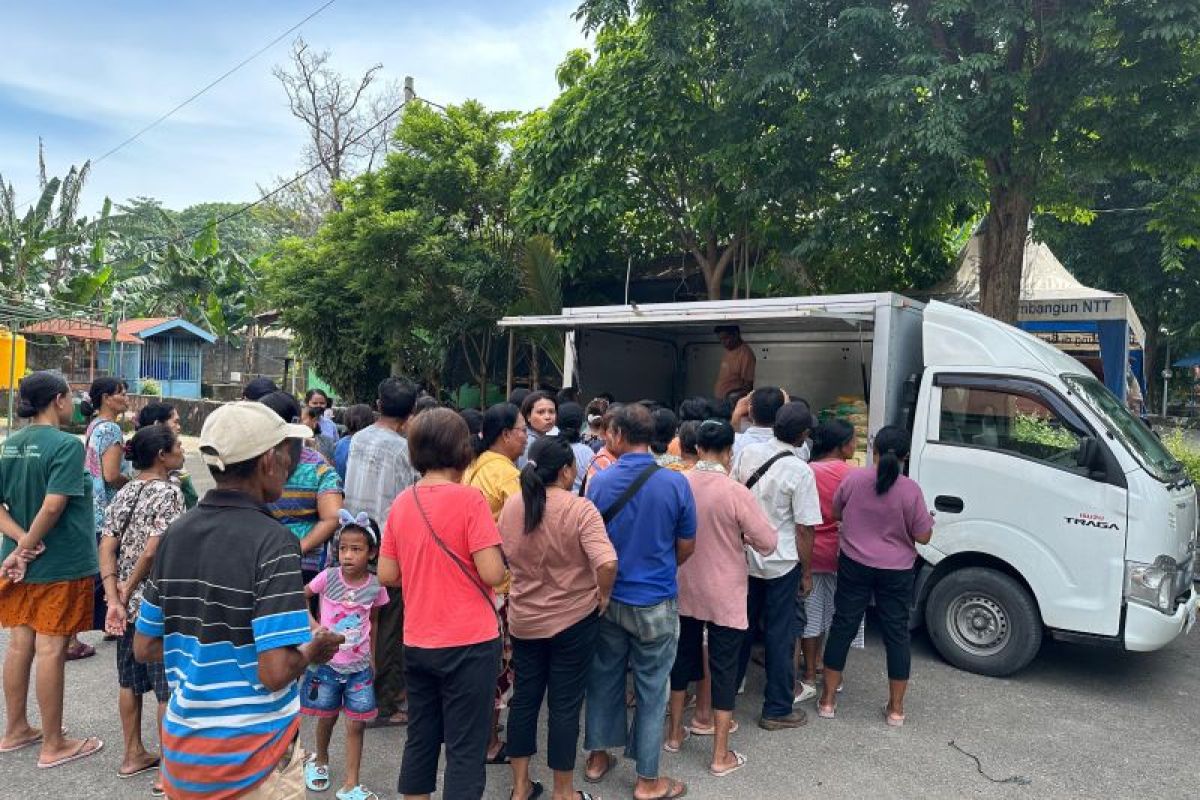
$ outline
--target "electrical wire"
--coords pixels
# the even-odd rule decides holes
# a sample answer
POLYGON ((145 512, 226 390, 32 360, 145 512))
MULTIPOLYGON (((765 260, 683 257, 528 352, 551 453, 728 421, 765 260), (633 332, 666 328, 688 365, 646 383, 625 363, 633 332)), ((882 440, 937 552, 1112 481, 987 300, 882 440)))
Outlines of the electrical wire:
MULTIPOLYGON (((138 139, 190 104, 274 46, 335 3, 338 0, 327 0, 323 4, 266 44, 150 123, 91 161, 93 167, 138 139)), ((27 208, 36 202, 32 200, 23 205, 27 208)))

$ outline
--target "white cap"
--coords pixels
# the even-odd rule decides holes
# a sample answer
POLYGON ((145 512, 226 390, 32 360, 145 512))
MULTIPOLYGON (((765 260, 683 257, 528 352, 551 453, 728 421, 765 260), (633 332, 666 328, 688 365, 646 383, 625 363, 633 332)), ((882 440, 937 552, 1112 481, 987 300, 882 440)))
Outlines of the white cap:
POLYGON ((312 430, 305 425, 285 423, 273 410, 259 402, 240 401, 223 405, 207 417, 202 428, 199 447, 206 463, 222 471, 229 465, 249 461, 267 452, 286 439, 292 438, 305 440, 313 437, 312 430))

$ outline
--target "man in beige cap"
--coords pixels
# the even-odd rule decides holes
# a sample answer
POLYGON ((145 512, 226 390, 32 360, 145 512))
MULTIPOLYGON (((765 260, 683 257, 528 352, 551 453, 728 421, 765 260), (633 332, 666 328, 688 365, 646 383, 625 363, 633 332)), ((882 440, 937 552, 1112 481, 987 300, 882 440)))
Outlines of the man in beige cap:
POLYGON ((171 525, 159 545, 138 618, 134 646, 138 660, 164 660, 172 694, 162 726, 162 772, 168 795, 259 798, 304 799, 303 756, 297 746, 299 701, 297 680, 309 665, 328 662, 344 638, 325 629, 310 630, 296 537, 272 518, 265 504, 279 499, 309 428, 287 423, 261 403, 239 402, 220 407, 204 422, 199 447, 217 485, 194 509, 171 525))

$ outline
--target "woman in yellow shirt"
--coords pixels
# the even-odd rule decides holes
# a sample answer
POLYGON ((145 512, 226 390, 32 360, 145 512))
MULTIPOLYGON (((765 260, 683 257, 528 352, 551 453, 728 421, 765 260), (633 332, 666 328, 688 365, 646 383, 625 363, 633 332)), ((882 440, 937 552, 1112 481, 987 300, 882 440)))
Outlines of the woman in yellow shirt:
MULTIPOLYGON (((463 475, 463 483, 478 488, 486 499, 494 518, 498 520, 500 512, 509 496, 520 495, 520 473, 515 462, 525 452, 527 436, 526 422, 517 406, 507 403, 492 405, 483 415, 481 435, 474 443, 477 455, 475 460, 463 475)), ((492 721, 492 730, 487 753, 489 764, 509 764, 504 741, 499 740, 498 723, 500 710, 506 705, 512 693, 511 644, 507 629, 507 579, 506 584, 496 590, 501 603, 499 613, 504 623, 502 665, 497 681, 495 706, 492 721)))

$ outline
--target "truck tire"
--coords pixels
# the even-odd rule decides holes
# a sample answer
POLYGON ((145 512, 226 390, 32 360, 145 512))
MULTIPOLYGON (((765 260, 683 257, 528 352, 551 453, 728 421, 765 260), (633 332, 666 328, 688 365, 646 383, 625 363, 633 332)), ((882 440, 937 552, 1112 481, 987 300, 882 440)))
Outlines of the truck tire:
POLYGON ((1027 666, 1037 654, 1042 641, 1043 625, 1036 604, 1024 586, 1005 573, 989 568, 971 567, 954 571, 942 579, 931 589, 925 608, 926 628, 937 650, 946 661, 963 670, 995 677, 1007 676, 1027 666))

